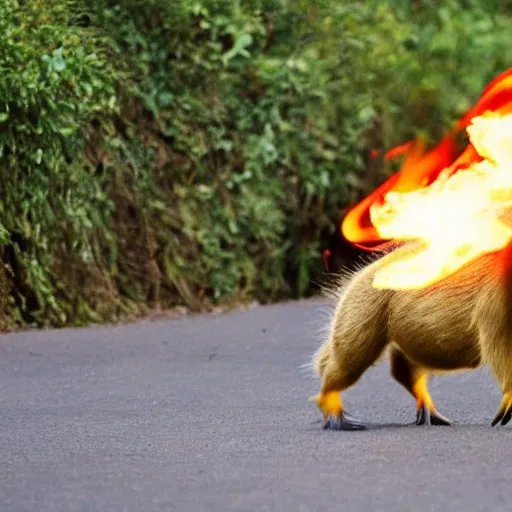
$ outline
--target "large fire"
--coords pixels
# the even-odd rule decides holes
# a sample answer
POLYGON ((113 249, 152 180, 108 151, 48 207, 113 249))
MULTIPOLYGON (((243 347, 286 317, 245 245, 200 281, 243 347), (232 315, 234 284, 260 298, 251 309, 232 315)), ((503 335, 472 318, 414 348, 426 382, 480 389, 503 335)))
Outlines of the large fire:
POLYGON ((413 289, 424 287, 446 277, 483 254, 503 249, 512 237, 512 225, 506 221, 512 209, 512 68, 490 83, 475 106, 463 116, 454 129, 434 150, 425 153, 422 141, 414 141, 395 148, 385 155, 389 159, 405 153, 406 158, 401 170, 348 212, 342 223, 342 231, 347 240, 364 249, 376 251, 383 250, 404 242, 413 242, 409 253, 401 251, 377 272, 373 283, 376 288, 413 289), (454 137, 462 130, 466 130, 470 143, 458 157, 454 137))

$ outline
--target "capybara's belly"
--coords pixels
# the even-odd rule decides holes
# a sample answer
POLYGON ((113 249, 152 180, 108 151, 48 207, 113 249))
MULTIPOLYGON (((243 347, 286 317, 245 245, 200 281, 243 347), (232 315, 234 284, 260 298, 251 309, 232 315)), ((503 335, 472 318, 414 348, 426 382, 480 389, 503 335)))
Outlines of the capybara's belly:
POLYGON ((481 357, 478 330, 471 315, 474 310, 474 298, 475 288, 469 285, 447 286, 445 282, 442 286, 434 286, 418 291, 397 292, 390 301, 388 332, 389 340, 393 342, 413 361, 427 368, 442 370, 453 370, 463 368, 476 368, 481 362, 481 357))

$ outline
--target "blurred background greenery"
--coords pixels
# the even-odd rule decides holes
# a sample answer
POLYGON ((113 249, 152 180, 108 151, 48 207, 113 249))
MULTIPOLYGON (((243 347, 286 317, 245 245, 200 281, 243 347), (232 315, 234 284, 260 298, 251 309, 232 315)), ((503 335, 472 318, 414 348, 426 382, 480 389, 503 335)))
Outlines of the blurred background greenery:
POLYGON ((8 329, 16 325, 75 325, 141 315, 152 309, 183 305, 195 311, 253 301, 267 302, 310 295, 316 291, 324 272, 321 253, 339 241, 339 224, 345 208, 362 197, 395 170, 369 156, 372 149, 386 149, 421 134, 433 144, 462 112, 473 104, 488 81, 512 65, 512 2, 493 0, 379 0, 1 0, 0 9, 0 133, 1 176, 0 227, 1 267, 0 328, 8 329))

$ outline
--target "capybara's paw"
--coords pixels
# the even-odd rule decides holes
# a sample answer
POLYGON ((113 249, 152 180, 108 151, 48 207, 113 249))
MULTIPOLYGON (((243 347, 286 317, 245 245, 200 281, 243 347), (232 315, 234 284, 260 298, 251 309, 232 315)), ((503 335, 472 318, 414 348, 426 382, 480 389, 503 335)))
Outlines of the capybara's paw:
POLYGON ((430 410, 429 408, 424 405, 422 405, 418 410, 417 414, 416 425, 421 425, 444 426, 450 426, 452 422, 434 410, 430 410))
POLYGON ((341 430, 348 431, 361 430, 365 430, 366 428, 362 423, 350 417, 343 412, 336 415, 332 415, 332 414, 327 417, 323 428, 330 430, 341 430))

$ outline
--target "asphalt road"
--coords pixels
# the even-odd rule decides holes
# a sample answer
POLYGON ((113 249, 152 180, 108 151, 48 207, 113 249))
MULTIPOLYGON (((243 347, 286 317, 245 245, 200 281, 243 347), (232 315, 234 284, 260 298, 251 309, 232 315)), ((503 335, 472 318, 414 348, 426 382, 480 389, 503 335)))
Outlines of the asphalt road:
POLYGON ((350 415, 378 426, 362 432, 324 432, 317 408, 306 399, 317 392, 319 382, 300 367, 317 347, 328 307, 320 301, 308 301, 213 316, 202 316, 113 327, 18 333, 0 337, 0 511, 145 511, 395 511, 512 511, 512 427, 489 427, 501 397, 488 371, 438 378, 430 386, 439 411, 458 423, 452 427, 391 426, 414 421, 414 401, 389 377, 387 362, 370 370, 344 397, 350 415))

